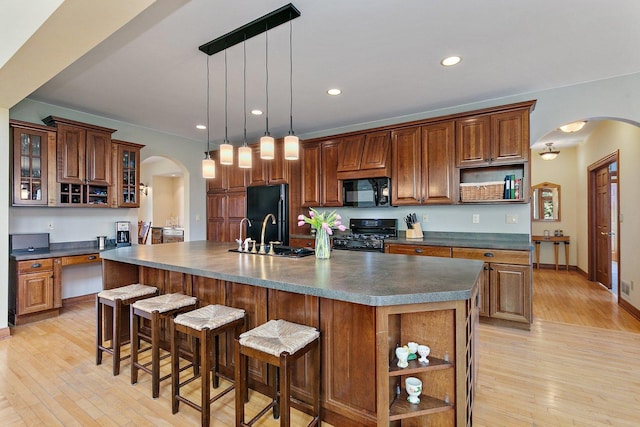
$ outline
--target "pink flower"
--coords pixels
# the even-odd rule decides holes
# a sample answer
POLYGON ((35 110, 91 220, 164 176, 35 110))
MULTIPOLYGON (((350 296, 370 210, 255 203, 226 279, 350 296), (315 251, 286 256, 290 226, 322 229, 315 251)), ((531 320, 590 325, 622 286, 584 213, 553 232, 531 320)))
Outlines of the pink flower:
POLYGON ((304 220, 300 220, 302 221, 298 221, 298 226, 303 226, 305 224, 304 220))
POLYGON ((300 214, 301 215, 298 215, 297 219, 300 221, 304 221, 305 218, 304 215, 300 214))
POLYGON ((341 221, 340 220, 336 220, 334 223, 334 226, 338 226, 341 225, 341 221))
POLYGON ((322 225, 322 229, 326 231, 330 236, 331 234, 332 236, 333 232, 330 226, 325 222, 323 222, 322 225))
POLYGON ((314 218, 315 217, 315 213, 312 211, 310 211, 309 214, 310 218, 314 218))
POLYGON ((339 225, 338 228, 340 231, 344 231, 346 230, 346 226, 342 225, 339 225))
POLYGON ((337 220, 341 220, 341 216, 338 214, 336 214, 336 218, 337 220))

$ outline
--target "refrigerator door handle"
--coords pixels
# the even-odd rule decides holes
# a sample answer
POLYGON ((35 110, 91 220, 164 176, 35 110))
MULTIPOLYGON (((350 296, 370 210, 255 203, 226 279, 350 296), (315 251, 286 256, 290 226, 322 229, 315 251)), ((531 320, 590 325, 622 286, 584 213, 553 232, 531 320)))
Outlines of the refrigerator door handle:
POLYGON ((283 217, 284 209, 284 200, 282 196, 281 196, 278 201, 277 231, 279 241, 284 241, 284 229, 283 231, 284 225, 283 217))

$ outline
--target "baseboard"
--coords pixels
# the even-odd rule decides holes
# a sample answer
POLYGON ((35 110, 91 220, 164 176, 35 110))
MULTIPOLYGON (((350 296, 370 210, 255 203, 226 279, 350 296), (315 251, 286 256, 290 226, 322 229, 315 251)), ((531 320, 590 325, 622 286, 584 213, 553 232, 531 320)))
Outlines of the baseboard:
POLYGON ((577 272, 582 275, 585 279, 589 280, 588 277, 588 273, 581 269, 576 267, 577 272))
POLYGON ((4 328, 1 328, 0 331, 0 340, 6 339, 11 337, 10 328, 8 327, 4 328))
POLYGON ((624 299, 619 297, 618 302, 619 300, 619 305, 622 307, 634 317, 638 320, 640 320, 640 310, 635 307, 629 303, 629 302, 624 299))
POLYGON ((64 299, 62 300, 63 308, 66 306, 75 304, 79 303, 83 303, 93 301, 95 301, 96 297, 96 293, 92 293, 92 294, 83 295, 64 299))

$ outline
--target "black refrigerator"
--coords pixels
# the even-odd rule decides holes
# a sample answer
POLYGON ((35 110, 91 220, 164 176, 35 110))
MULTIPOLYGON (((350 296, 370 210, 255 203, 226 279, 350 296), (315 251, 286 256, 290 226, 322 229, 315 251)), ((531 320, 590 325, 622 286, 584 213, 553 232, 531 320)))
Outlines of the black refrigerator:
POLYGON ((246 228, 248 236, 260 245, 262 225, 265 218, 270 213, 274 215, 276 219, 276 224, 274 225, 271 218, 267 221, 265 232, 264 243, 267 244, 271 241, 277 241, 282 242, 282 245, 288 245, 289 241, 288 222, 288 209, 289 205, 287 184, 275 185, 247 187, 246 208, 247 216, 253 225, 246 228))

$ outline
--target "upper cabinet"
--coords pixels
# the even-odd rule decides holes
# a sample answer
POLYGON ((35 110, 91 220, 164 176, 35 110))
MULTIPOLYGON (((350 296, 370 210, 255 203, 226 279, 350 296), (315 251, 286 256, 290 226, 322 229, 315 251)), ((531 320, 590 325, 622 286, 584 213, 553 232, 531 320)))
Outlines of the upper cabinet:
POLYGON ((249 186, 269 185, 284 184, 289 183, 289 178, 288 161, 284 159, 284 139, 277 139, 275 142, 275 155, 273 160, 265 160, 260 158, 260 148, 259 144, 251 145, 252 151, 252 167, 250 171, 250 179, 249 186))
POLYGON ((383 177, 387 177, 391 175, 390 147, 390 132, 385 131, 363 134, 346 137, 334 140, 338 143, 338 154, 337 177, 340 179, 349 179, 383 177))
POLYGON ((104 207, 110 205, 109 192, 111 181, 111 135, 115 130, 73 121, 57 117, 49 116, 43 120, 46 124, 57 128, 57 159, 58 205, 69 206, 91 206, 104 207))
POLYGON ((120 207, 137 208, 140 204, 140 193, 139 189, 140 181, 140 152, 143 145, 133 143, 125 141, 112 140, 113 169, 114 183, 113 182, 114 193, 111 199, 111 207, 120 207))
POLYGON ((515 163, 528 161, 530 149, 529 144, 529 108, 521 108, 513 110, 467 117, 456 120, 456 167, 472 167, 515 163))
MULTIPOLYGON (((207 189, 207 193, 242 192, 246 192, 246 188, 248 184, 248 177, 249 173, 247 169, 239 168, 235 163, 232 165, 221 165, 218 159, 219 157, 219 151, 212 151, 210 154, 211 158, 216 162, 216 167, 215 178, 206 180, 207 189)), ((237 150, 236 148, 235 158, 237 159, 237 150)))
POLYGON ((419 126, 401 129, 392 132, 392 157, 393 161, 392 174, 392 205, 443 204, 450 204, 454 202, 454 164, 453 160, 454 142, 454 121, 447 121, 423 126, 419 126))
POLYGON ((54 128, 19 121, 11 120, 10 124, 12 131, 13 170, 12 203, 15 206, 54 206, 56 201, 55 192, 55 185, 56 133, 54 128))
POLYGON ((338 152, 338 141, 326 141, 324 142, 315 142, 302 144, 301 151, 301 168, 302 172, 301 181, 301 206, 306 207, 335 206, 342 206, 342 189, 337 176, 338 152))

